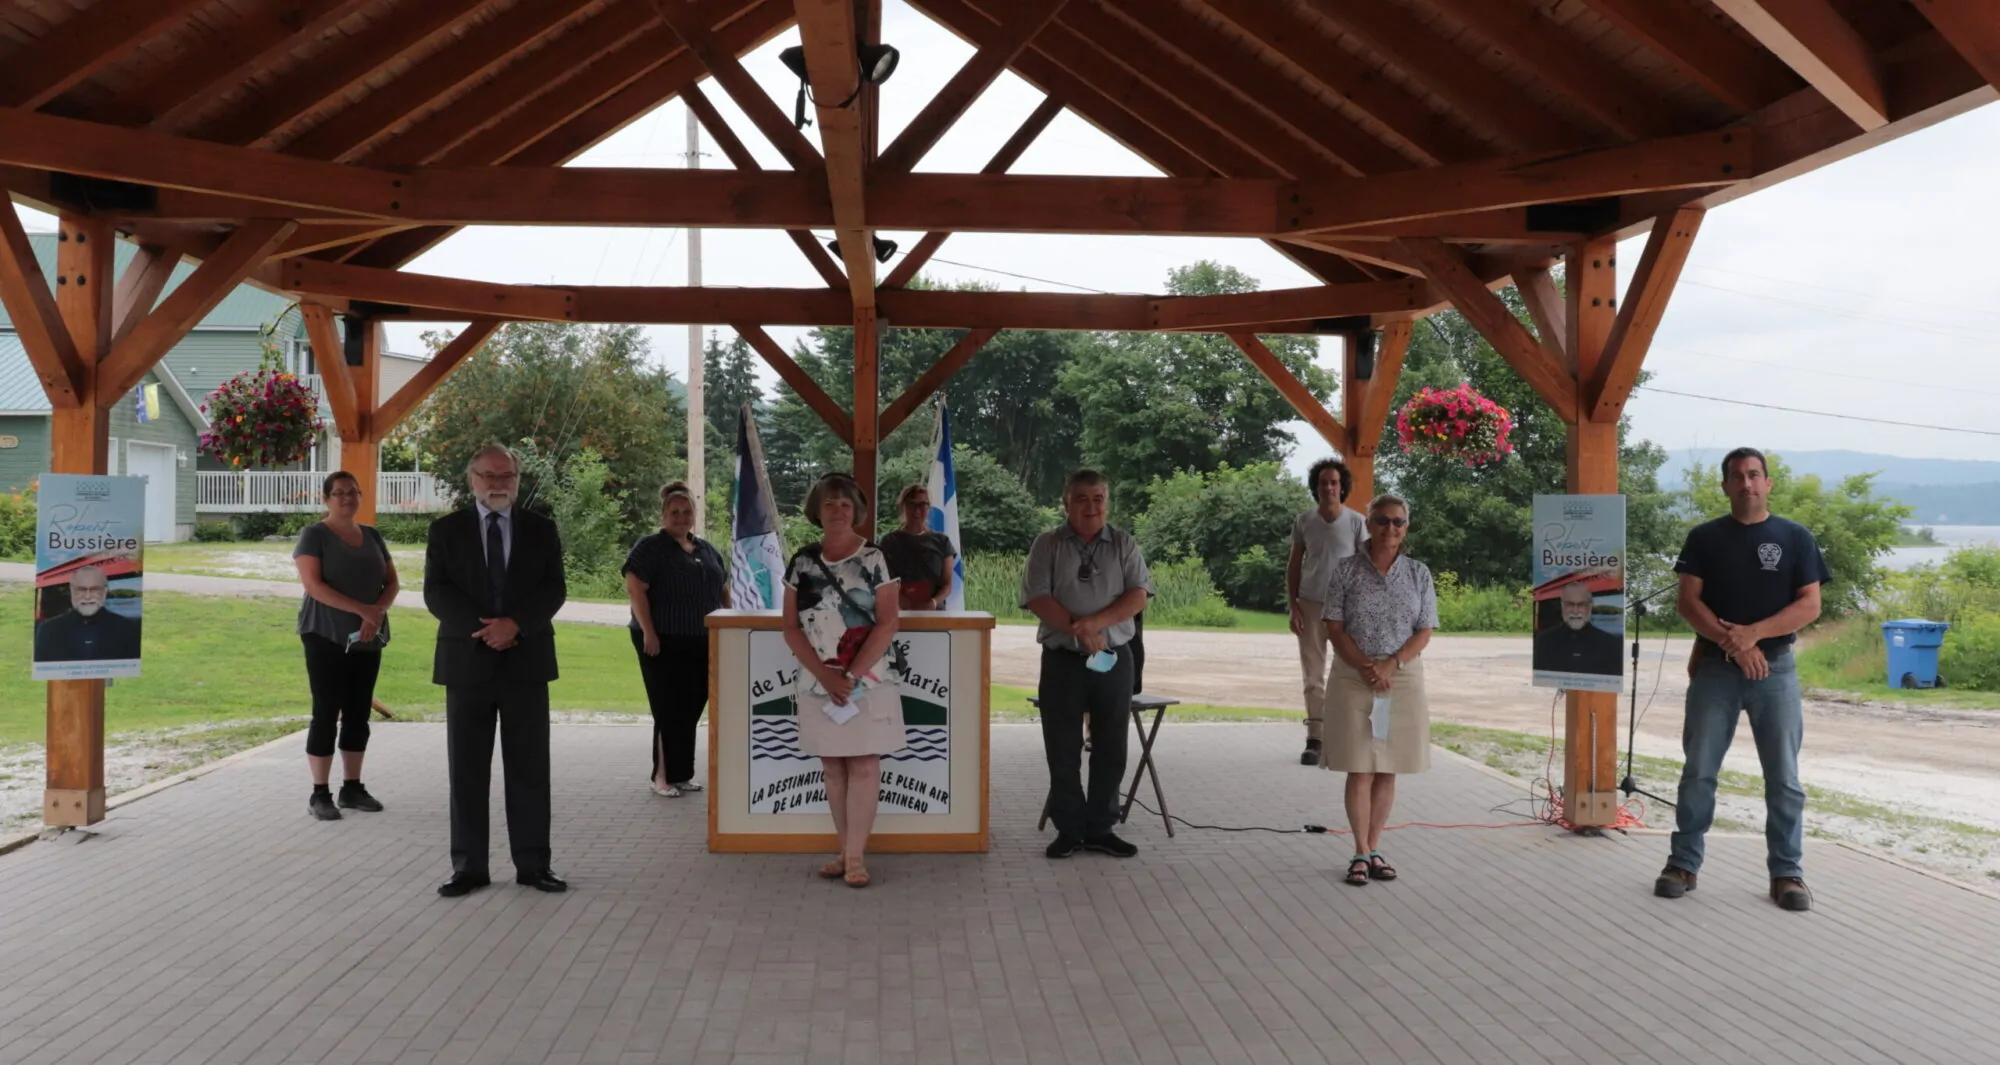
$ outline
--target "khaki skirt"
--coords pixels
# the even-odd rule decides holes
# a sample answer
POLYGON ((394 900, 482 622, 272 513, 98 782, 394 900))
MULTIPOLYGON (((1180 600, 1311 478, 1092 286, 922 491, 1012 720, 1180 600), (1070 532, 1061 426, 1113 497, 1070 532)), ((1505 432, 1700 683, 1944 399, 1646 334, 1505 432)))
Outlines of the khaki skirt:
POLYGON ((1424 772, 1430 768, 1430 729, 1421 655, 1398 672, 1392 684, 1389 728, 1387 740, 1374 739, 1370 716, 1375 694, 1358 670, 1335 658, 1327 694, 1323 736, 1322 767, 1331 771, 1404 774, 1424 772))
POLYGON ((892 681, 869 688, 862 697, 859 714, 838 725, 824 712, 827 696, 801 692, 797 697, 800 750, 814 757, 855 757, 891 754, 907 746, 899 685, 892 681))

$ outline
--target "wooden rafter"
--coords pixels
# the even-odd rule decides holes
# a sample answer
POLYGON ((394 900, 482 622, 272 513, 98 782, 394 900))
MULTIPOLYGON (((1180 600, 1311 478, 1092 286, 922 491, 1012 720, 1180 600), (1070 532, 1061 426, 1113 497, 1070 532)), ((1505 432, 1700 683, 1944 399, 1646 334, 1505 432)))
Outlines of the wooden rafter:
POLYGON ((1566 421, 1575 422, 1579 408, 1575 381, 1501 301, 1467 265, 1458 249, 1432 239, 1411 239, 1400 242, 1406 254, 1423 265, 1429 278, 1447 293, 1458 310, 1535 391, 1566 421))
POLYGON ((1409 73, 1460 110, 1520 150, 1533 151, 1572 147, 1588 139, 1583 133, 1532 100, 1517 86, 1449 43, 1397 5, 1376 0, 1308 0, 1308 5, 1366 43, 1375 52, 1409 73))
POLYGON ((1348 430, 1292 373, 1274 353, 1254 334, 1245 332, 1229 332, 1229 337, 1253 365, 1280 393, 1300 416, 1310 424, 1335 451, 1343 453, 1350 451, 1351 440, 1348 430))
POLYGON ((493 284, 424 274, 364 268, 294 257, 261 272, 267 282, 283 290, 375 302, 418 305, 474 315, 561 322, 576 322, 578 313, 576 290, 555 287, 493 284))
POLYGON ((1587 6, 1628 35, 1668 60, 1717 99, 1743 113, 1753 112, 1797 90, 1800 83, 1787 67, 1765 51, 1735 36, 1729 29, 1684 3, 1663 3, 1658 0, 1582 0, 1587 6))
POLYGON ((263 263, 269 253, 297 227, 292 221, 260 220, 245 223, 115 345, 99 369, 99 395, 119 396, 134 387, 152 367, 220 302, 263 263))
POLYGON ((576 10, 573 0, 528 0, 473 28, 386 85, 285 144, 285 152, 307 158, 340 160, 353 157, 359 150, 434 101, 445 96, 554 34, 576 10))
POLYGON ((1722 10, 1865 130, 1875 130, 1891 120, 1887 86, 1879 57, 1865 37, 1836 10, 1830 0, 1712 0, 1722 10))
POLYGON ((1567 358, 1565 346, 1567 333, 1566 310, 1563 294, 1558 290, 1549 267, 1537 265, 1514 273, 1513 280, 1536 327, 1537 336, 1544 349, 1560 363, 1567 358))
POLYGON ((192 48, 148 80, 105 101, 90 106, 81 116, 114 125, 142 127, 172 126, 216 101, 230 90, 256 77, 302 42, 313 40, 373 0, 305 0, 287 5, 263 7, 244 16, 227 34, 220 34, 192 48))
POLYGON ((1158 39, 1182 61, 1202 69, 1249 100, 1255 106, 1337 160, 1356 176, 1404 170, 1421 161, 1398 151, 1244 49, 1231 46, 1206 23, 1178 4, 1161 4, 1148 0, 1106 0, 1108 7, 1158 39))
POLYGON ((823 421, 842 443, 852 447, 855 439, 853 420, 797 362, 793 360, 761 326, 745 322, 731 325, 782 379, 823 421))
MULTIPOLYGON (((738 171, 761 172, 763 168, 707 97, 697 86, 689 86, 679 94, 682 99, 738 171)), ((796 246, 829 287, 844 288, 848 285, 846 276, 810 231, 803 229, 791 229, 786 232, 796 246)))
POLYGON ((76 13, 30 47, 12 54, 8 73, 0 78, 0 106, 38 109, 118 60, 208 0, 104 0, 80 14, 76 13))
POLYGON ((51 404, 58 408, 78 408, 85 389, 87 371, 12 202, 0 196, 0 303, 5 305, 20 340, 51 404))
POLYGON ((1995 20, 1992 5, 1984 0, 1916 0, 1914 5, 1936 28, 1941 35, 1992 85, 2000 88, 2000 20, 1995 20))
POLYGON ((1272 290, 1229 295, 1160 298, 1149 303, 1153 329, 1218 331, 1266 322, 1339 317, 1416 310, 1428 302, 1428 287, 1422 280, 1399 280, 1272 290))
POLYGON ((112 308, 113 323, 110 341, 114 345, 130 334, 155 306, 183 257, 178 248, 147 244, 140 247, 118 280, 112 308))
POLYGON ((1658 218, 1621 304, 1609 339, 1583 397, 1595 421, 1615 421, 1623 411, 1682 272, 1706 211, 1699 208, 1687 208, 1658 218))
POLYGON ((382 402, 370 420, 372 430, 384 438, 394 430, 462 363, 480 350, 500 324, 493 322, 472 322, 455 336, 391 396, 382 402))
POLYGON ((889 436, 960 371, 1000 330, 987 328, 967 332, 933 366, 928 369, 895 400, 882 411, 879 429, 883 437, 889 436))
POLYGON ((881 155, 876 165, 884 171, 901 173, 912 169, 995 79, 1048 24, 1068 0, 1026 0, 991 44, 982 47, 919 112, 881 155))
POLYGON ((1431 110, 1425 103, 1381 75, 1379 69, 1338 47, 1332 40, 1289 12, 1286 5, 1263 0, 1204 0, 1207 6, 1242 31, 1289 60, 1320 85, 1339 96, 1402 139, 1424 163, 1459 162, 1491 155, 1491 149, 1477 138, 1431 110))
POLYGON ((1383 324, 1376 354, 1376 366, 1361 409, 1359 421, 1350 423, 1356 446, 1373 455, 1383 435, 1413 331, 1413 323, 1409 318, 1383 324))
POLYGON ((1472 28, 1474 32, 1530 69, 1539 81, 1551 86, 1607 127, 1628 139, 1645 139, 1687 132, 1691 127, 1663 96, 1644 86, 1582 42, 1567 36, 1566 30, 1544 15, 1541 8, 1511 3, 1494 3, 1489 0, 1432 0, 1455 18, 1472 28))
POLYGON ((399 5, 371 24, 361 38, 344 47, 324 50, 278 79, 276 83, 248 97, 245 106, 231 110, 186 132, 198 139, 233 145, 264 145, 307 113, 355 86, 452 27, 462 17, 484 4, 487 0, 427 0, 423 3, 399 5))
POLYGON ((365 436, 368 412, 359 408, 350 368, 347 364, 339 326, 332 310, 323 304, 306 301, 301 308, 309 342, 314 352, 314 362, 321 379, 321 388, 334 418, 336 434, 344 441, 359 440, 365 436))
POLYGON ((696 15, 696 9, 681 0, 651 0, 661 17, 714 78, 732 100, 796 171, 813 171, 823 166, 819 153, 736 58, 737 51, 721 44, 696 15))
MULTIPOLYGON (((854 6, 847 0, 796 0, 796 10, 825 153, 826 184, 831 203, 833 223, 857 316, 873 316, 876 285, 876 263, 873 248, 874 231, 867 218, 867 174, 869 153, 864 114, 853 104, 863 87, 857 52, 859 43, 854 6)), ((861 434, 861 412, 857 411, 857 440, 861 434)), ((874 410, 866 415, 872 429, 874 410)))
MULTIPOLYGON (((986 174, 1005 173, 1063 109, 1062 101, 1048 95, 980 171, 986 174)), ((882 283, 883 288, 900 289, 907 285, 951 235, 949 231, 932 231, 926 233, 903 257, 882 283)))

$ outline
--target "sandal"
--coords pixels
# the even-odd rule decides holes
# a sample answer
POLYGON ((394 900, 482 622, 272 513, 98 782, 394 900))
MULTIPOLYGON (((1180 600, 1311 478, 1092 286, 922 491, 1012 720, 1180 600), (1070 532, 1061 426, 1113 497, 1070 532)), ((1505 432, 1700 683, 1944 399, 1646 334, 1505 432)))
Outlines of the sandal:
POLYGON ((842 880, 851 888, 866 888, 871 882, 871 878, 858 858, 846 867, 842 880))
POLYGON ((1366 857, 1357 855, 1351 861, 1345 879, 1345 883, 1352 886, 1366 886, 1371 878, 1370 863, 1366 857))
POLYGON ((704 786, 692 780, 678 782, 672 785, 684 793, 692 793, 703 792, 704 786))
POLYGON ((838 857, 817 869, 817 875, 822 878, 829 879, 840 879, 844 877, 846 869, 844 858, 838 857))
POLYGON ((1396 869, 1378 852, 1371 852, 1367 859, 1367 875, 1372 879, 1384 881, 1394 881, 1398 876, 1396 869))
POLYGON ((682 797, 682 791, 674 785, 670 784, 664 788, 657 786, 650 786, 653 794, 660 797, 669 798, 677 798, 682 797))

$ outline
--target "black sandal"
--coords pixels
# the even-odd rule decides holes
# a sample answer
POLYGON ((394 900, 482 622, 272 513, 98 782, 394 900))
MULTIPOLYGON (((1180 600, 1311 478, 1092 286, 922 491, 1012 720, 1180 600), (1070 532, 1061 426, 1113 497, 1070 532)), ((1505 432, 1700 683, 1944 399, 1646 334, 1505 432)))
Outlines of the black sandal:
POLYGON ((1366 859, 1366 871, 1369 878, 1377 880, 1390 881, 1397 879, 1397 870, 1378 852, 1372 852, 1366 859))
POLYGON ((1356 856, 1351 860, 1345 880, 1346 884, 1353 886, 1367 886, 1372 874, 1368 859, 1362 856, 1356 856))

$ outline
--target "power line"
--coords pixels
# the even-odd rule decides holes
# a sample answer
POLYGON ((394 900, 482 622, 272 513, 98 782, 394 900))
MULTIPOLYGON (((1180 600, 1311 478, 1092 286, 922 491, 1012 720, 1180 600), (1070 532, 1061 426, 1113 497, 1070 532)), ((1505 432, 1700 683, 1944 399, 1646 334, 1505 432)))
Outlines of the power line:
POLYGON ((1706 358, 1767 367, 1798 373, 1803 373, 1965 395, 2000 396, 2000 391, 1973 389, 1955 385, 1933 385, 1920 382, 1854 374, 1734 356, 1728 356, 1669 345, 1654 344, 1655 350, 1670 351, 1706 358))
POLYGON ((1638 390, 1706 401, 1776 411, 1876 424, 1925 429, 1974 435, 2000 437, 2000 430, 1985 430, 1947 426, 1940 426, 1831 412, 1810 410, 1756 402, 1687 393, 1650 385, 1640 385, 1638 390))
POLYGON ((1726 274, 1780 284, 1820 290, 1854 297, 1900 303, 1916 306, 1970 313, 2000 316, 2000 310, 1921 300, 1805 282, 1706 265, 1692 265, 1693 269, 1726 274))
POLYGON ((955 261, 933 256, 932 261, 960 267, 1039 283, 1059 286, 1102 295, 1115 295, 1119 294, 1105 290, 987 267, 955 261))
POLYGON ((1931 327, 1930 323, 1912 319, 1862 313, 1840 308, 1770 294, 1746 292, 1738 289, 1708 284, 1690 279, 1682 279, 1682 285, 1706 289, 1747 299, 1767 301, 1858 321, 1890 325, 1938 336, 2000 347, 2000 337, 1956 332, 1931 327))

